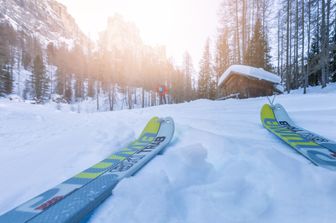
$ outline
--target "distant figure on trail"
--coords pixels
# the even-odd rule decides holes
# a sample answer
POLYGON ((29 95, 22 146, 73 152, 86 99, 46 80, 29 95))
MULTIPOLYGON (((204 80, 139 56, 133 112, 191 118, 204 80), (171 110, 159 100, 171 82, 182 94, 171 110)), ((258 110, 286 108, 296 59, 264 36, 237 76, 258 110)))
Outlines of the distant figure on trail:
POLYGON ((168 94, 168 88, 164 85, 160 85, 158 88, 158 92, 160 96, 160 104, 164 104, 168 103, 166 101, 166 94, 168 94))

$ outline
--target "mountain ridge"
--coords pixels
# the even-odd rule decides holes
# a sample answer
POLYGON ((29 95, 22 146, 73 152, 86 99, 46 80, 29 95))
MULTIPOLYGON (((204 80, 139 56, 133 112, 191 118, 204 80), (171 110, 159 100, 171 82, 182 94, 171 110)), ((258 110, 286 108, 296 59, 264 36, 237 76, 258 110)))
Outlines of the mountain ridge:
POLYGON ((57 45, 61 43, 65 43, 71 46, 76 42, 81 43, 88 41, 88 39, 85 34, 81 31, 74 18, 69 13, 64 5, 54 0, 1 0, 2 4, 0 4, 0 24, 8 24, 14 28, 17 32, 22 31, 27 35, 36 37, 45 48, 50 41, 57 45))

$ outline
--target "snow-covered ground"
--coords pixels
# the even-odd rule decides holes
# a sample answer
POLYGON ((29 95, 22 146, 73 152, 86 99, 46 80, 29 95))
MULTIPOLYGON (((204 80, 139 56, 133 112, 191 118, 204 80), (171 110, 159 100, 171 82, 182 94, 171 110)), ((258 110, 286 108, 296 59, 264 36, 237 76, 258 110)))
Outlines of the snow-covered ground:
MULTIPOLYGON (((153 116, 172 116, 176 123, 176 130, 174 139, 163 155, 155 158, 135 176, 124 180, 115 188, 113 196, 97 209, 89 222, 95 223, 116 222, 200 223, 207 222, 217 223, 254 222, 290 222, 321 223, 335 222, 336 192, 336 172, 314 166, 308 161, 296 153, 262 127, 259 114, 262 105, 267 102, 267 98, 253 98, 255 99, 216 101, 202 100, 176 105, 167 105, 143 109, 96 113, 82 113, 59 111, 52 106, 34 105, 0 99, 0 215, 103 159, 132 140, 136 138, 148 120, 153 116)), ((327 89, 312 88, 306 96, 296 91, 289 95, 278 96, 275 101, 283 104, 293 119, 298 125, 336 141, 336 85, 330 85, 327 89)))

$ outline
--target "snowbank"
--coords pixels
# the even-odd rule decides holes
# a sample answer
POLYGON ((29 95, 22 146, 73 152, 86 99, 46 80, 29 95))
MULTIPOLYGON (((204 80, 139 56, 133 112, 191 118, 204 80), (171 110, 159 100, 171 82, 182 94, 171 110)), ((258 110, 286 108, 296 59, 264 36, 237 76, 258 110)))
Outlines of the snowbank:
MULTIPOLYGON (((101 160, 136 137, 151 116, 172 116, 176 123, 176 131, 174 139, 163 155, 157 157, 136 175, 121 182, 115 189, 113 194, 94 214, 89 222, 95 223, 116 222, 166 222, 173 223, 236 222, 295 223, 300 222, 313 223, 317 222, 330 223, 334 222, 334 211, 336 204, 336 172, 314 166, 304 158, 300 156, 262 127, 259 116, 261 106, 267 102, 266 98, 252 98, 254 99, 217 101, 199 100, 194 102, 175 105, 167 105, 143 109, 100 113, 81 113, 58 111, 52 107, 26 104, 20 102, 0 100, 0 170, 1 183, 0 188, 0 214, 5 212, 101 160)), ((336 141, 336 106, 334 102, 336 95, 336 85, 330 85, 327 89, 313 90, 314 94, 303 95, 298 93, 278 96, 276 102, 282 103, 297 124, 336 141)))

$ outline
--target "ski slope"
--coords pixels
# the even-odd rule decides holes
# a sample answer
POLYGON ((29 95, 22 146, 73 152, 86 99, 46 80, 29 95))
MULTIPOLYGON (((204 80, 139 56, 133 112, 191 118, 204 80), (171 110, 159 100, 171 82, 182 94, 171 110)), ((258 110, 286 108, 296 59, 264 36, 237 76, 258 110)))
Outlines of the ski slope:
MULTIPOLYGON (((0 99, 0 178, 0 214, 4 213, 105 158, 135 139, 149 119, 153 116, 170 116, 174 118, 176 126, 175 138, 162 156, 156 157, 135 176, 124 180, 116 187, 111 197, 97 209, 89 221, 90 223, 119 222, 165 222, 169 223, 238 222, 291 222, 295 223, 300 222, 334 222, 334 212, 336 204, 336 172, 314 166, 307 160, 295 152, 262 127, 259 113, 263 104, 267 102, 267 98, 253 98, 255 99, 216 101, 202 100, 176 105, 166 105, 143 109, 96 113, 77 113, 56 110, 54 105, 34 105, 0 99)), ((276 102, 281 103, 295 122, 300 126, 336 141, 336 85, 330 85, 326 89, 314 88, 309 89, 309 94, 303 95, 298 91, 276 97, 276 102)))

